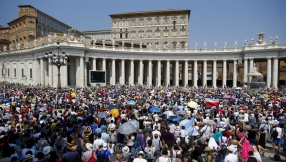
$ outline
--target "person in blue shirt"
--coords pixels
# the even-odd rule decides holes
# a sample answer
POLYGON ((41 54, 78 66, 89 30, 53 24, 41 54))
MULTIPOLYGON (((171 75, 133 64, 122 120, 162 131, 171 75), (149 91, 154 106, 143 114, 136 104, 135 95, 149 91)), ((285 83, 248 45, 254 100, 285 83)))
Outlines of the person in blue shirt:
POLYGON ((112 161, 111 156, 111 154, 109 150, 108 149, 107 143, 104 143, 102 149, 101 150, 97 152, 96 157, 97 155, 97 159, 100 158, 103 154, 104 156, 104 162, 111 162, 112 161))
MULTIPOLYGON (((96 136, 97 135, 97 131, 96 130, 98 126, 98 124, 94 122, 93 123, 91 126, 93 136, 96 136)), ((94 139, 95 141, 95 137, 93 137, 94 139)))

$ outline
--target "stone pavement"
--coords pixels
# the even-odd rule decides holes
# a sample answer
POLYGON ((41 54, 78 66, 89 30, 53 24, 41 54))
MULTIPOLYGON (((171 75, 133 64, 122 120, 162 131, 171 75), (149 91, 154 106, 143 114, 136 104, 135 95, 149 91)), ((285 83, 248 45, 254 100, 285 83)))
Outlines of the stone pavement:
POLYGON ((270 139, 268 139, 266 143, 266 147, 264 156, 261 156, 263 162, 270 162, 274 161, 274 158, 273 158, 275 154, 276 154, 280 155, 281 161, 279 162, 286 162, 286 152, 283 152, 283 148, 281 146, 280 151, 281 152, 278 152, 277 147, 276 145, 275 147, 275 151, 272 151, 272 143, 270 139))

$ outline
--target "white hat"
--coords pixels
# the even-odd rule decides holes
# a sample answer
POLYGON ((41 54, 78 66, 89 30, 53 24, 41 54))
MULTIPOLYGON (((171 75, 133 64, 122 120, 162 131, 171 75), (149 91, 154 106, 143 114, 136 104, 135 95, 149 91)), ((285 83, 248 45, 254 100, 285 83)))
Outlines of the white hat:
POLYGON ((41 119, 40 124, 43 124, 45 122, 42 120, 41 119))
POLYGON ((52 149, 52 147, 50 146, 45 146, 43 149, 43 153, 46 155, 50 153, 52 149))
POLYGON ((232 152, 235 150, 233 146, 228 146, 227 149, 232 152))
POLYGON ((138 156, 139 154, 144 155, 144 152, 143 151, 139 151, 138 156))
POLYGON ((93 144, 89 143, 86 143, 85 145, 88 150, 93 150, 93 144))
POLYGON ((107 150, 107 143, 104 143, 103 146, 103 150, 107 150))
POLYGON ((180 126, 178 126, 177 125, 176 130, 180 130, 180 126))
POLYGON ((128 146, 124 146, 122 149, 122 152, 125 153, 129 153, 130 150, 128 146))

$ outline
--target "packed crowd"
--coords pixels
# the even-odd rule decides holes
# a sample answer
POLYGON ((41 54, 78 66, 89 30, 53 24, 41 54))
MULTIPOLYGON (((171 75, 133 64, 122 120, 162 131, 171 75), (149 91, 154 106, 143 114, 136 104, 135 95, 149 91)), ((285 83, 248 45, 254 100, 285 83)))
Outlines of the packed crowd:
MULTIPOLYGON (((2 154, 0 161, 11 162, 124 162, 187 162, 191 161, 198 162, 236 162, 240 161, 247 162, 261 162, 265 152, 270 150, 266 148, 267 138, 272 141, 272 151, 279 153, 286 152, 284 130, 286 113, 284 96, 286 91, 282 88, 276 89, 265 89, 252 95, 244 88, 208 88, 204 87, 198 88, 174 87, 150 87, 117 85, 97 88, 66 88, 59 91, 53 88, 33 87, 25 88, 7 83, 0 90, 0 150, 2 154)), ((273 158, 279 162, 281 157, 277 153, 273 158)))

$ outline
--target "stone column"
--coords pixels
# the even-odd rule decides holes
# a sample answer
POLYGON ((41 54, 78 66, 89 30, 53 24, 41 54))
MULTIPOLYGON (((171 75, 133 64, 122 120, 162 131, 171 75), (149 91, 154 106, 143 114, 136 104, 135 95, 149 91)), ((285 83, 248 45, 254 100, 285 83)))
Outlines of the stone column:
POLYGON ((96 67, 96 58, 93 58, 92 66, 92 70, 95 70, 93 71, 97 70, 96 67))
POLYGON ((243 77, 244 82, 248 82, 248 76, 247 78, 248 70, 248 62, 247 58, 244 58, 244 79, 243 77))
POLYGON ((222 86, 227 86, 226 83, 227 85, 226 81, 227 83, 227 71, 226 64, 226 60, 223 60, 223 79, 222 86))
POLYGON ((121 83, 119 84, 125 84, 125 61, 123 58, 121 61, 121 72, 120 81, 121 83))
POLYGON ((51 86, 53 86, 53 65, 51 64, 52 58, 49 57, 48 60, 48 69, 49 83, 47 83, 51 86))
POLYGON ((129 72, 130 76, 129 77, 129 83, 130 85, 134 85, 134 60, 130 60, 130 67, 129 72))
POLYGON ((197 69, 197 60, 194 60, 193 66, 194 64, 193 69, 193 79, 192 77, 193 82, 193 86, 196 87, 197 87, 198 74, 197 69))
POLYGON ((157 86, 161 86, 161 62, 162 61, 158 60, 158 65, 157 69, 158 67, 157 74, 157 86))
POLYGON ((143 72, 143 60, 140 60, 139 63, 139 71, 138 84, 143 85, 143 77, 144 79, 143 72))
POLYGON ((170 85, 170 62, 171 61, 167 60, 166 65, 166 82, 165 80, 166 86, 168 86, 170 85))
POLYGON ((67 87, 68 86, 67 77, 68 77, 67 72, 67 64, 66 66, 62 66, 61 69, 61 86, 63 87, 67 87))
POLYGON ((237 87, 237 66, 236 68, 237 64, 237 62, 238 61, 234 60, 233 65, 233 87, 237 87))
POLYGON ((188 60, 185 60, 184 67, 184 81, 183 86, 187 86, 188 84, 188 60))
POLYGON ((116 69, 115 65, 116 67, 115 63, 115 59, 112 59, 111 67, 112 69, 111 74, 112 72, 110 83, 112 84, 110 85, 115 85, 116 83, 116 69))
POLYGON ((217 85, 217 83, 216 85, 217 81, 217 61, 215 60, 213 60, 213 67, 212 72, 213 70, 212 79, 212 85, 215 89, 217 85))
MULTIPOLYGON (((44 63, 43 58, 44 57, 40 58, 40 72, 41 70, 40 74, 41 78, 40 77, 40 82, 42 86, 45 84, 45 80, 44 73, 45 75, 44 63)), ((10 76, 12 79, 12 75, 11 74, 12 74, 12 70, 14 69, 10 68, 11 70, 10 71, 10 76)), ((37 72, 37 69, 36 70, 37 72)))
POLYGON ((201 85, 206 86, 207 86, 207 60, 204 60, 203 63, 203 84, 201 85))
POLYGON ((101 69, 102 71, 106 71, 106 58, 103 58, 102 60, 102 64, 101 67, 102 65, 101 69))
POLYGON ((279 73, 278 69, 279 63, 278 62, 278 58, 276 57, 274 58, 273 59, 273 71, 272 82, 272 86, 276 88, 277 88, 278 84, 278 73, 279 75, 278 71, 279 73))
POLYGON ((271 58, 267 58, 267 82, 266 80, 267 84, 266 82, 268 88, 269 87, 271 86, 271 75, 272 77, 271 71, 272 73, 271 64, 271 58))
MULTIPOLYGON (((249 65, 249 72, 252 72, 253 70, 253 58, 250 58, 249 65)), ((250 75, 248 80, 251 81, 252 77, 250 75)))
POLYGON ((148 78, 147 76, 148 80, 148 83, 147 83, 150 87, 152 84, 152 60, 149 60, 148 65, 148 78))
POLYGON ((175 86, 179 86, 179 62, 177 59, 175 62, 175 86))
POLYGON ((79 77, 80 83, 79 81, 79 86, 84 87, 85 83, 84 85, 85 80, 84 65, 84 57, 82 56, 80 56, 79 72, 80 78, 79 77))

